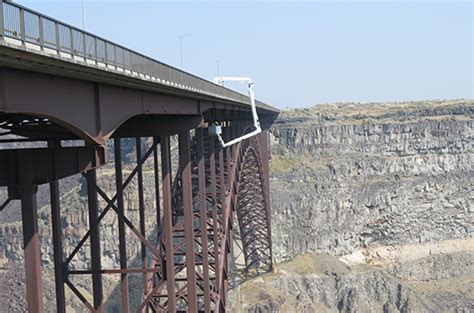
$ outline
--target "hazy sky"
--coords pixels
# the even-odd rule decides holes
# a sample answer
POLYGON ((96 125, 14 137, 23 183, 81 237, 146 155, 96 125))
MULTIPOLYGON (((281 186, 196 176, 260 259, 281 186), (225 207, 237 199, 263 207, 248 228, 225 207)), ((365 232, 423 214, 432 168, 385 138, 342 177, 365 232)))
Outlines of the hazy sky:
MULTIPOLYGON (((255 80, 257 98, 280 108, 309 106, 318 103, 341 101, 363 101, 474 98, 474 67, 473 63, 474 45, 474 5, 472 1, 368 1, 364 2, 348 1, 335 2, 331 1, 241 1, 186 1, 99 1, 85 0, 85 18, 87 30, 176 67, 180 67, 179 40, 174 36, 187 33, 192 35, 183 39, 184 69, 207 79, 216 77, 218 59, 220 59, 220 74, 250 76, 255 80)), ((16 2, 77 26, 82 26, 81 1, 34 1, 20 0, 16 2)), ((233 86, 240 91, 245 91, 244 86, 233 86)))

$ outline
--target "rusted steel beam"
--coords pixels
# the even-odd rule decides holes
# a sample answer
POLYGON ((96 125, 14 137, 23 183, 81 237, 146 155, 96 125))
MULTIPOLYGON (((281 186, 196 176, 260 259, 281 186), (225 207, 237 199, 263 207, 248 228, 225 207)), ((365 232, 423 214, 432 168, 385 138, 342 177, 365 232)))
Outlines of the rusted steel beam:
POLYGON ((50 183, 50 194, 52 226, 53 247, 54 255, 55 286, 56 294, 56 308, 57 312, 61 313, 65 312, 66 307, 64 282, 65 278, 63 264, 63 252, 62 239, 61 218, 60 209, 59 186, 58 181, 54 181, 50 183))
POLYGON ((189 312, 197 312, 196 276, 195 269, 194 233, 193 218, 192 184, 191 171, 190 144, 190 135, 188 130, 179 134, 179 162, 182 169, 182 194, 184 221, 185 245, 186 270, 187 286, 187 296, 186 298, 189 312))
POLYGON ((174 254, 172 224, 172 213, 171 174, 170 145, 170 140, 168 136, 160 137, 162 172, 163 212, 164 233, 165 249, 165 262, 163 272, 163 274, 167 284, 167 307, 170 312, 176 312, 175 280, 174 254))
POLYGON ((196 129, 196 139, 197 151, 199 186, 199 199, 200 225, 201 239, 202 267, 204 284, 204 303, 206 312, 211 312, 211 307, 210 291, 209 272, 208 234, 207 223, 207 215, 206 192, 205 162, 204 147, 204 136, 202 127, 201 128, 196 129))
MULTIPOLYGON (((144 273, 155 273, 159 270, 149 268, 145 269, 141 268, 128 268, 126 269, 101 269, 99 272, 103 274, 118 274, 125 273, 129 274, 144 273)), ((94 272, 91 270, 70 270, 68 273, 71 275, 82 275, 91 274, 94 272)))
POLYGON ((169 136, 178 134, 185 130, 190 130, 198 127, 202 122, 202 115, 196 115, 186 116, 178 115, 174 116, 164 115, 138 115, 128 120, 115 131, 113 135, 114 138, 125 137, 138 137, 161 136, 169 136))
MULTIPOLYGON (((217 183, 216 174, 216 158, 218 158, 218 154, 215 153, 215 143, 214 136, 209 136, 208 151, 209 165, 210 177, 211 198, 212 202, 212 221, 213 245, 214 269, 214 274, 217 282, 218 276, 217 265, 219 261, 219 236, 218 205, 218 201, 216 187, 217 183)), ((217 285, 214 285, 214 292, 218 291, 217 285)))
POLYGON ((71 290, 81 301, 89 310, 91 312, 100 312, 100 310, 96 310, 93 305, 91 305, 82 293, 68 280, 66 280, 65 283, 71 290))
POLYGON ((40 242, 38 227, 37 202, 36 196, 37 190, 37 186, 33 185, 25 185, 18 188, 19 197, 21 202, 23 233, 23 244, 25 259, 24 257, 26 288, 26 296, 28 308, 28 311, 34 313, 40 313, 44 312, 43 301, 43 292, 41 280, 41 265, 40 242))
POLYGON ((106 160, 105 148, 101 146, 90 146, 86 147, 39 148, 0 150, 0 186, 4 186, 21 185, 21 173, 25 164, 22 160, 33 160, 34 164, 41 164, 41 166, 32 166, 29 175, 29 183, 36 185, 47 183, 75 174, 92 169, 105 164, 106 160))
POLYGON ((85 176, 87 181, 88 203, 89 216, 90 238, 91 259, 92 275, 93 295, 94 309, 98 312, 103 312, 103 298, 102 279, 100 271, 102 267, 101 262, 100 235, 99 227, 94 227, 92 226, 98 224, 98 201, 96 189, 97 182, 96 171, 94 168, 93 170, 87 171, 84 176, 85 176))
POLYGON ((157 249, 143 236, 142 236, 140 232, 129 219, 125 216, 123 212, 121 212, 113 202, 106 194, 103 190, 96 186, 96 189, 98 193, 117 214, 118 216, 122 218, 124 222, 140 241, 142 243, 146 245, 154 255, 155 257, 159 257, 159 253, 157 249))
POLYGON ((159 234, 160 235, 158 230, 160 229, 161 223, 161 214, 160 191, 160 180, 159 173, 158 150, 158 146, 159 138, 157 137, 153 137, 153 155, 154 177, 155 196, 156 216, 157 234, 159 238, 159 234))
POLYGON ((218 167, 219 173, 218 183, 220 206, 221 214, 220 212, 221 220, 219 221, 218 232, 218 236, 219 238, 217 242, 218 248, 218 252, 216 264, 217 269, 216 274, 216 289, 219 296, 217 306, 219 307, 221 304, 221 284, 220 284, 222 273, 222 260, 221 253, 226 248, 222 245, 223 239, 223 235, 225 231, 224 220, 224 213, 226 209, 226 185, 224 171, 225 173, 224 154, 224 150, 219 143, 217 152, 218 156, 219 168, 218 167))
MULTIPOLYGON (((136 86, 119 86, 112 84, 117 81, 96 82, 80 77, 72 78, 62 75, 53 76, 49 74, 36 71, 15 69, 2 66, 6 62, 18 59, 22 52, 15 50, 15 57, 10 59, 0 56, 0 76, 7 78, 0 81, 0 90, 8 90, 0 100, 0 111, 9 114, 29 114, 48 118, 63 126, 71 132, 90 143, 103 144, 126 120, 140 115, 197 116, 214 109, 221 111, 221 120, 232 118, 231 111, 240 111, 251 112, 248 103, 234 104, 229 104, 230 101, 224 99, 204 100, 208 96, 194 94, 185 96, 170 92, 169 87, 158 90, 142 90, 149 88, 136 88, 136 86), (30 91, 25 94, 24 90, 30 91)), ((159 133, 143 132, 135 127, 129 136, 165 135, 159 133)), ((260 112, 270 114, 273 119, 277 116, 278 110, 265 106, 259 109, 260 112)), ((143 80, 139 80, 141 87, 146 85, 143 80)), ((46 66, 43 70, 50 71, 50 67, 46 66)), ((6 52, 4 48, 0 47, 1 51, 6 52)), ((80 72, 74 71, 75 76, 80 72)))
MULTIPOLYGON (((60 313, 64 313, 66 309, 65 292, 64 284, 65 276, 63 265, 63 255, 62 236, 60 204, 59 189, 59 182, 55 180, 49 183, 50 191, 51 217, 53 248, 53 252, 55 279, 56 303, 56 310, 60 313)), ((60 148, 60 141, 48 141, 48 147, 53 148, 60 148)))
MULTIPOLYGON (((225 157, 225 169, 227 176, 227 180, 226 184, 227 186, 226 191, 231 186, 232 180, 231 182, 232 177, 231 177, 230 173, 232 169, 232 164, 231 149, 235 148, 235 144, 234 146, 224 148, 225 157)), ((226 142, 231 140, 230 133, 231 127, 229 126, 229 122, 226 122, 226 127, 223 128, 223 131, 224 139, 226 142)))
MULTIPOLYGON (((120 269, 124 270, 127 269, 127 257, 126 240, 124 214, 123 184, 123 180, 121 150, 121 140, 116 138, 114 142, 115 170, 117 203, 117 209, 119 213, 118 219, 119 239, 119 253, 120 269)), ((120 284, 122 309, 125 313, 129 313, 129 299, 128 276, 126 272, 121 274, 120 284)), ((140 169, 136 170, 139 174, 140 169)))
MULTIPOLYGON (((139 214, 140 232, 143 237, 147 236, 146 235, 145 224, 145 202, 144 198, 143 175, 142 165, 138 161, 142 159, 142 146, 141 139, 142 138, 138 137, 135 139, 136 143, 136 154, 138 170, 137 175, 138 186, 139 214)), ((142 267, 145 271, 147 269, 146 246, 144 243, 141 243, 141 259, 142 267)), ((145 273, 142 278, 142 283, 144 294, 146 295, 148 291, 147 276, 145 273)), ((159 225, 157 223, 157 228, 159 225)))

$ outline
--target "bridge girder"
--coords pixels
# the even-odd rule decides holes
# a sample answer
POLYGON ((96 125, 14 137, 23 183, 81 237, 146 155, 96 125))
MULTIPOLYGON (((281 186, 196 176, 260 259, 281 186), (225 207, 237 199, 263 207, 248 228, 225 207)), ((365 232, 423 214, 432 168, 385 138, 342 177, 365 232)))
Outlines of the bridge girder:
MULTIPOLYGON (((14 134, 29 137, 45 136, 79 138, 91 144, 103 144, 113 136, 147 136, 161 134, 176 134, 184 129, 192 129, 205 120, 218 120, 251 119, 250 107, 222 102, 214 102, 203 99, 188 98, 178 95, 166 94, 103 83, 3 67, 0 67, 0 122, 7 121, 10 117, 19 116, 18 123, 29 118, 44 120, 45 126, 41 132, 36 131, 39 125, 33 128, 28 124, 13 125, 12 130, 14 134)), ((272 122, 277 114, 263 111, 261 112, 264 125, 272 122)))

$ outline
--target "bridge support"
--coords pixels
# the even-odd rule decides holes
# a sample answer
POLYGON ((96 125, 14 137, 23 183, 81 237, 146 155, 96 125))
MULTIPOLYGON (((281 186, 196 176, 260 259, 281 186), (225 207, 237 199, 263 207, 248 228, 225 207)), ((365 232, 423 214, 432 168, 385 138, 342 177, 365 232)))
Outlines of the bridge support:
POLYGON ((66 312, 65 288, 64 289, 65 275, 63 265, 63 247, 61 223, 60 203, 59 192, 59 185, 58 181, 52 181, 50 184, 51 219, 53 223, 51 223, 53 240, 54 262, 55 279, 56 301, 56 309, 58 313, 62 313, 66 312))
POLYGON ((25 257, 25 269, 28 311, 34 313, 40 313, 44 312, 43 305, 43 297, 41 275, 41 264, 40 241, 38 229, 37 198, 36 200, 37 186, 31 185, 25 185, 18 188, 19 198, 21 199, 24 247, 25 257))
MULTIPOLYGON (((226 297, 231 274, 231 252, 234 229, 233 220, 236 215, 244 253, 247 273, 271 269, 271 243, 269 223, 268 178, 268 170, 265 132, 224 149, 210 134, 206 124, 200 122, 195 129, 184 129, 176 136, 163 135, 150 138, 133 137, 136 165, 122 159, 122 138, 114 138, 114 167, 114 177, 115 193, 112 197, 100 186, 103 182, 97 167, 105 163, 105 150, 101 147, 86 147, 64 148, 57 142, 50 142, 48 148, 19 151, 0 150, 0 168, 16 175, 3 176, 0 170, 0 183, 8 183, 10 199, 21 199, 24 231, 25 259, 29 310, 34 313, 43 312, 41 280, 41 261, 36 202, 36 185, 49 181, 50 190, 57 303, 56 312, 66 312, 65 285, 73 292, 90 312, 118 311, 124 312, 175 312, 185 310, 189 312, 222 312, 226 310, 226 297), (70 253, 64 256, 61 223, 59 178, 79 172, 84 176, 89 225, 87 231, 70 253), (116 214, 118 230, 119 266, 115 268, 104 268, 102 263, 103 251, 109 247, 101 247, 101 225, 108 214, 116 214), (89 268, 79 268, 73 260, 83 254, 78 252, 89 244, 91 261, 89 268), (135 184, 137 196, 135 202, 126 204, 136 209, 136 213, 131 213, 125 206, 125 189, 135 184), (110 300, 108 275, 119 275, 120 279, 114 295, 121 297, 110 300), (92 284, 89 297, 73 277, 86 275, 92 284), (145 192, 145 175, 153 175, 154 193, 145 192), (131 243, 127 231, 138 240, 137 256, 130 255, 131 243), (142 286, 142 300, 137 304, 137 291, 142 286), (155 220, 155 228, 150 234, 150 223, 145 221, 155 220), (38 160, 44 161, 41 169, 33 165, 38 160), (135 274, 141 283, 131 285, 135 274), (156 197, 150 203, 150 195, 156 197)), ((239 135, 245 128, 237 122, 222 122, 226 141, 239 135)))
POLYGON ((103 297, 102 276, 101 271, 102 267, 101 262, 100 233, 98 224, 100 223, 99 216, 98 200, 96 188, 97 182, 97 177, 96 170, 94 169, 86 172, 84 175, 86 179, 87 183, 88 207, 90 230, 90 243, 91 261, 93 296, 93 305, 95 312, 103 312, 103 297))

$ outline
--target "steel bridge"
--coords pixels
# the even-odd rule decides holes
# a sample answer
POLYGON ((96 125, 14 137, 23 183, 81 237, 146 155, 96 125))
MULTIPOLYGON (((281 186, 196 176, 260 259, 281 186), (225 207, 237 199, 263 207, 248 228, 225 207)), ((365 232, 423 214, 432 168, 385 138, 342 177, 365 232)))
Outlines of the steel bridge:
POLYGON ((230 275, 231 250, 234 233, 238 232, 241 239, 246 269, 272 270, 269 186, 269 155, 267 130, 279 113, 277 109, 257 101, 257 108, 263 132, 225 149, 209 132, 209 126, 216 122, 222 125, 224 139, 231 140, 251 130, 252 116, 248 97, 167 65, 87 32, 11 2, 0 1, 0 127, 3 131, 0 138, 0 186, 8 187, 8 197, 1 206, 2 211, 13 199, 21 202, 27 303, 29 312, 44 312, 40 241, 38 225, 37 191, 39 185, 49 184, 51 219, 50 225, 53 243, 56 304, 57 312, 66 312, 65 293, 71 291, 82 303, 86 311, 103 312, 105 300, 103 281, 105 275, 118 275, 121 312, 164 312, 187 311, 221 312, 226 310, 226 297, 230 275), (61 179, 78 174, 83 175, 89 228, 72 251, 64 251, 60 191, 61 179), (101 238, 104 216, 116 215, 120 266, 110 268, 102 265, 104 246, 101 238), (124 192, 132 180, 137 181, 139 219, 131 220, 124 207, 124 192), (136 158, 134 167, 128 171, 123 170, 122 150, 124 138, 135 140, 136 158), (100 185, 97 172, 103 166, 110 166, 114 172, 114 194, 110 195, 100 185), (153 165, 146 170, 153 175, 153 208, 146 208, 144 188, 144 163, 153 165), (130 278, 139 277, 142 290, 139 307, 130 307, 130 278), (90 257, 89 268, 77 268, 72 262, 81 249, 88 249, 90 257), (74 284, 74 276, 89 276, 92 283, 89 297, 74 284), (129 254, 126 234, 132 234, 141 243, 138 256, 129 254), (155 224, 155 231, 150 234, 146 232, 145 221, 155 224), (133 267, 128 260, 133 257, 139 258, 139 265, 133 267))

